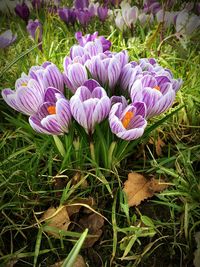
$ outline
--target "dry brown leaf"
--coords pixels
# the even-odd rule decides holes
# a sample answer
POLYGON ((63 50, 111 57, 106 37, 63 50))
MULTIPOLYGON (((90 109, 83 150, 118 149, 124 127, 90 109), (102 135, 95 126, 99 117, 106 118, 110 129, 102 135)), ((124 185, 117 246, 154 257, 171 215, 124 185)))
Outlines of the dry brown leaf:
POLYGON ((85 248, 92 247, 97 240, 99 239, 102 234, 103 231, 100 229, 102 228, 104 224, 104 220, 103 217, 95 213, 88 215, 86 215, 79 220, 79 226, 83 229, 88 228, 88 231, 90 235, 95 235, 90 237, 89 237, 85 239, 84 246, 85 248))
MULTIPOLYGON (((48 223, 48 226, 53 227, 59 228, 57 229, 59 230, 63 230, 67 231, 68 227, 70 223, 70 220, 65 206, 64 206, 57 208, 51 207, 44 213, 42 217, 42 221, 44 221, 48 223)), ((59 235, 52 231, 48 231, 49 234, 54 236, 55 237, 59 238, 59 235)))
MULTIPOLYGON (((82 173, 80 172, 76 172, 74 176, 72 177, 71 182, 72 180, 72 185, 76 185, 78 183, 84 178, 82 173)), ((88 184, 86 180, 85 180, 81 183, 80 187, 83 188, 87 188, 88 186, 88 184)))
POLYGON ((139 173, 134 172, 128 174, 128 180, 125 181, 124 185, 124 189, 123 189, 127 196, 128 200, 128 205, 131 206, 138 206, 141 202, 142 201, 148 198, 153 196, 155 192, 160 192, 169 186, 162 181, 161 180, 157 180, 153 178, 149 180, 139 173))
MULTIPOLYGON (((83 205, 87 205, 91 207, 93 207, 95 204, 95 202, 93 198, 91 197, 83 199, 77 199, 70 204, 66 205, 66 207, 69 217, 70 217, 74 214, 79 212, 79 211, 83 205), (74 205, 75 204, 77 205, 74 205)), ((83 212, 86 213, 90 213, 93 212, 89 209, 85 207, 84 206, 83 212)))
MULTIPOLYGON (((73 267, 86 267, 86 264, 82 256, 80 255, 78 255, 76 260, 74 264, 73 263, 73 267)), ((62 267, 62 266, 64 262, 64 260, 62 261, 57 262, 52 265, 48 266, 51 267, 62 267)))

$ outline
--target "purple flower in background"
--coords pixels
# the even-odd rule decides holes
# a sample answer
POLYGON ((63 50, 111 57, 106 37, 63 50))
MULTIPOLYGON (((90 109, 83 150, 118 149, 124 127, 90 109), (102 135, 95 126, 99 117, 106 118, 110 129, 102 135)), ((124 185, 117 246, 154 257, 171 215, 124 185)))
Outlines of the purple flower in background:
MULTIPOLYGON (((39 21, 39 20, 36 19, 35 21, 31 20, 30 19, 27 26, 27 30, 30 35, 36 42, 40 43, 42 40, 42 34, 43 30, 42 29, 42 25, 39 21)), ((42 50, 42 45, 39 46, 40 50, 42 50)))
POLYGON ((21 17, 27 24, 28 20, 30 13, 28 6, 27 7, 26 3, 21 3, 23 4, 17 4, 15 8, 15 10, 16 14, 20 17, 21 17))
POLYGON ((17 35, 18 34, 13 34, 11 30, 8 30, 6 31, 1 34, 0 35, 0 50, 2 47, 2 49, 7 47, 11 45, 12 43, 16 41, 17 35))
POLYGON ((76 32, 75 34, 75 38, 76 38, 80 46, 84 47, 88 42, 95 41, 95 39, 101 40, 100 41, 101 43, 103 48, 103 52, 104 52, 110 49, 111 44, 112 43, 103 36, 98 36, 98 32, 94 32, 93 34, 87 34, 84 36, 83 37, 82 32, 76 32))
POLYGON ((74 95, 74 96, 71 97, 70 102, 70 106, 72 114, 76 121, 84 128, 87 133, 91 135, 94 131, 95 125, 97 123, 99 123, 105 119, 108 115, 110 110, 111 102, 105 91, 99 84, 99 83, 94 80, 90 79, 83 84, 83 86, 79 87, 74 95))
POLYGON ((75 0, 74 3, 75 8, 77 9, 81 9, 88 8, 89 4, 89 1, 87 0, 75 0))
POLYGON ((29 115, 35 114, 38 110, 39 106, 43 103, 43 98, 44 92, 40 85, 36 80, 32 79, 27 80, 25 76, 24 80, 24 84, 23 82, 19 83, 16 83, 16 87, 14 88, 17 90, 6 89, 2 90, 2 96, 5 102, 14 109, 24 114, 29 115))
POLYGON ((133 140, 138 138, 142 136, 144 132, 144 130, 147 124, 147 121, 145 120, 146 112, 146 107, 144 103, 142 102, 136 102, 126 106, 121 103, 117 103, 112 106, 109 116, 109 122, 111 130, 118 137, 125 140, 133 140))
POLYGON ((60 16, 61 20, 63 20, 66 24, 70 24, 70 22, 73 26, 76 20, 76 13, 74 9, 66 8, 59 8, 58 11, 58 15, 60 16))
POLYGON ((69 64, 69 59, 67 56, 64 61, 64 73, 63 75, 64 81, 67 87, 74 93, 76 92, 77 88, 84 84, 84 83, 88 78, 87 72, 85 67, 82 64, 78 63, 69 64))
POLYGON ((84 9, 77 9, 76 11, 76 15, 78 20, 83 27, 86 27, 90 21, 92 17, 92 16, 91 12, 87 9, 83 10, 84 9))
POLYGON ((108 8, 104 6, 99 6, 97 9, 97 13, 100 20, 103 22, 105 21, 108 15, 108 8))
POLYGON ((127 3, 121 2, 123 3, 122 6, 122 16, 125 23, 130 29, 131 25, 135 25, 136 22, 138 17, 138 8, 135 6, 131 7, 129 3, 127 3))
POLYGON ((146 13, 151 13, 155 15, 162 7, 160 3, 158 1, 154 0, 145 0, 144 2, 143 11, 146 13))
POLYGON ((69 125, 71 121, 71 114, 69 102, 60 91, 54 88, 48 88, 45 93, 44 98, 44 102, 39 108, 38 112, 29 118, 29 122, 33 129, 38 132, 53 135, 58 135, 69 132, 68 131, 69 125))
POLYGON ((146 117, 149 118, 162 113, 168 109, 172 105, 176 95, 176 93, 173 89, 172 84, 169 79, 165 76, 154 77, 150 75, 146 75, 140 79, 136 80, 131 89, 131 94, 130 92, 132 103, 140 101, 145 103, 146 105, 146 113, 147 111, 146 117))

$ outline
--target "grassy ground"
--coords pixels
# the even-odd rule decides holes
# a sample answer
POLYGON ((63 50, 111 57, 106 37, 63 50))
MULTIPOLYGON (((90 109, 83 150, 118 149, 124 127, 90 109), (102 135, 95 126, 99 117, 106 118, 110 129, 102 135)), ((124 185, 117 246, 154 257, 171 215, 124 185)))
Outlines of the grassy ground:
MULTIPOLYGON (((103 228, 103 234, 93 247, 82 249, 81 254, 89 266, 151 266, 192 266, 196 244, 194 240, 195 233, 199 231, 200 221, 200 186, 199 182, 200 152, 199 138, 200 122, 200 78, 199 73, 200 59, 198 54, 197 37, 190 41, 185 48, 175 38, 164 42, 158 55, 157 49, 160 43, 160 35, 153 38, 156 26, 152 30, 137 28, 132 38, 129 32, 122 34, 108 23, 104 25, 94 21, 89 27, 87 32, 98 30, 100 35, 110 36, 113 51, 127 49, 132 60, 142 57, 154 57, 158 59, 159 63, 171 69, 176 78, 181 77, 184 82, 171 111, 176 107, 184 104, 183 108, 157 128, 151 135, 155 141, 158 134, 165 143, 161 155, 156 155, 156 145, 148 140, 134 148, 132 155, 122 162, 120 167, 113 173, 108 171, 107 177, 113 196, 107 190, 102 182, 87 168, 83 169, 83 176, 87 176, 87 187, 70 185, 68 203, 72 202, 76 197, 94 197, 98 211, 107 218, 103 228), (136 208, 128 208, 123 198, 121 186, 130 171, 142 172, 150 176, 163 177, 170 185, 165 191, 144 202, 136 208)), ((1 157, 0 170, 0 194, 1 198, 0 207, 1 212, 0 221, 0 260, 3 267, 15 261, 15 266, 48 266, 67 257, 73 246, 72 242, 76 236, 67 232, 60 240, 46 234, 38 222, 42 212, 51 206, 59 205, 63 191, 77 170, 62 161, 51 136, 40 135, 34 132, 29 125, 26 117, 9 108, 5 103, 1 100, 1 116, 0 153, 1 157), (61 179, 62 183, 60 188, 55 186, 55 177, 61 179)), ((33 65, 42 64, 45 60, 49 60, 57 64, 61 70, 64 56, 69 53, 69 48, 75 41, 74 34, 80 27, 68 27, 55 16, 41 14, 44 27, 43 40, 43 54, 37 47, 32 49, 35 44, 28 36, 25 30, 25 24, 18 18, 1 17, 1 24, 5 30, 8 26, 18 34, 18 41, 0 54, 1 80, 1 89, 9 87, 14 88, 15 81, 23 71, 27 73, 28 69, 33 65)))

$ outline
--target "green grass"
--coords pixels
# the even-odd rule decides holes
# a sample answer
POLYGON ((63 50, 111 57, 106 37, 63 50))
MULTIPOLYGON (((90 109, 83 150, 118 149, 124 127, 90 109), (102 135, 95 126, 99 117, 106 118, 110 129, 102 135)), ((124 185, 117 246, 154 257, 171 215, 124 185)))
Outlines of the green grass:
MULTIPOLYGON (((190 41, 185 50, 174 37, 163 43, 159 58, 157 51, 160 41, 158 35, 154 38, 150 46, 146 46, 156 28, 152 30, 137 28, 133 38, 128 31, 123 35, 115 28, 113 23, 102 25, 94 20, 87 32, 99 31, 100 35, 110 36, 113 45, 112 49, 116 51, 127 49, 132 60, 142 57, 154 57, 158 59, 159 63, 171 69, 175 77, 181 77, 184 81, 182 88, 178 93, 172 111, 178 107, 184 105, 184 107, 170 117, 150 134, 155 137, 159 133, 165 143, 162 156, 157 156, 154 145, 149 143, 148 139, 134 147, 134 152, 112 171, 108 169, 95 171, 90 162, 83 160, 83 151, 79 151, 78 160, 74 159, 70 154, 63 160, 53 141, 53 137, 36 134, 29 125, 26 117, 12 110, 2 100, 0 104, 1 114, 0 153, 1 157, 0 168, 0 226, 0 262, 2 267, 12 261, 16 261, 15 266, 48 266, 67 257, 72 250, 74 242, 80 234, 72 231, 64 233, 59 240, 45 234, 44 226, 38 223, 41 213, 51 206, 56 206, 65 202, 70 203, 77 197, 86 197, 93 196, 96 202, 97 211, 107 218, 109 223, 105 221, 101 238, 92 248, 81 249, 81 254, 90 266, 133 266, 192 266, 193 258, 193 253, 196 247, 194 240, 194 234, 199 231, 200 223, 200 186, 199 182, 200 152, 199 140, 200 134, 200 78, 199 73, 200 59, 195 41, 190 41), (122 185, 130 171, 135 171, 162 178, 171 184, 165 191, 144 202, 137 207, 128 208, 127 202, 122 190, 122 185), (71 184, 71 179, 77 170, 77 166, 81 167, 83 172, 83 179, 87 180, 87 188, 81 187, 81 182, 75 186, 71 184), (66 186, 62 189, 56 189, 54 183, 55 177, 61 177, 66 186)), ((0 54, 1 82, 1 89, 10 87, 14 88, 15 81, 24 70, 26 74, 32 65, 42 64, 46 59, 56 63, 62 71, 62 63, 64 56, 68 54, 70 46, 75 43, 74 32, 80 30, 77 24, 74 28, 68 27, 55 16, 40 14, 44 25, 43 46, 43 53, 36 47, 34 42, 29 38, 25 30, 25 24, 18 18, 11 18, 1 17, 2 30, 10 26, 12 30, 18 33, 18 41, 0 54)), ((67 146, 72 141, 65 139, 67 146)))

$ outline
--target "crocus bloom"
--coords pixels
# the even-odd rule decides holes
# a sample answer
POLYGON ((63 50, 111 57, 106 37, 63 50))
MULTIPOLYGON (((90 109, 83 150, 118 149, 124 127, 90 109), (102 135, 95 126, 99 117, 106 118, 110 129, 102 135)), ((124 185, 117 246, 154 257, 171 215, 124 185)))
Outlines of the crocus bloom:
POLYGON ((118 136, 120 138, 126 140, 133 140, 138 138, 142 136, 144 132, 144 130, 147 124, 147 121, 145 120, 146 112, 146 107, 144 103, 142 102, 136 102, 138 103, 133 103, 125 107, 123 103, 117 103, 113 105, 110 111, 109 117, 109 121, 110 127, 112 132, 118 136))
POLYGON ((83 9, 88 7, 89 5, 89 1, 87 0, 75 0, 74 3, 75 8, 78 9, 83 9))
POLYGON ((176 93, 173 89, 172 84, 168 78, 166 76, 154 77, 150 75, 146 75, 143 77, 135 81, 131 89, 131 94, 130 92, 132 103, 140 101, 145 103, 146 105, 146 117, 149 118, 160 114, 167 110, 172 105, 175 98, 176 93))
POLYGON ((125 22, 120 12, 118 12, 116 17, 115 20, 116 26, 122 31, 124 28, 125 22))
MULTIPOLYGON (((30 19, 27 26, 27 30, 30 35, 36 42, 40 43, 42 40, 42 25, 39 21, 39 20, 36 19, 35 21, 31 20, 30 19)), ((40 44, 39 48, 42 49, 42 47, 40 44)))
POLYGON ((38 110, 39 106, 43 103, 43 97, 44 93, 43 89, 36 80, 32 79, 26 80, 26 77, 24 80, 24 84, 22 83, 20 84, 16 83, 15 91, 10 89, 6 89, 2 90, 2 96, 6 103, 14 109, 24 114, 29 115, 35 114, 38 110))
POLYGON ((120 76, 121 70, 125 64, 126 64, 128 59, 126 51, 123 51, 119 53, 113 53, 109 51, 108 50, 106 55, 106 52, 102 53, 96 56, 91 58, 91 60, 87 60, 85 64, 86 66, 89 70, 93 78, 99 81, 101 83, 100 84, 104 85, 108 84, 110 89, 113 90, 113 89, 116 85, 118 81, 120 76))
POLYGON ((64 73, 63 75, 64 81, 67 87, 74 93, 80 85, 81 86, 88 78, 88 77, 86 69, 82 64, 78 63, 68 64, 68 59, 67 57, 64 61, 64 73))
POLYGON ((143 11, 146 13, 149 13, 147 12, 154 14, 155 14, 161 9, 161 5, 158 1, 154 0, 145 0, 144 3, 144 7, 143 11))
POLYGON ((85 47, 85 45, 89 42, 94 41, 96 39, 100 40, 101 43, 103 48, 103 52, 104 52, 110 49, 111 44, 112 43, 103 36, 98 36, 98 32, 94 32, 93 34, 87 34, 84 36, 83 37, 82 32, 76 32, 75 34, 75 38, 76 38, 80 46, 85 47))
POLYGON ((26 3, 23 2, 22 4, 17 4, 15 8, 15 10, 16 14, 20 17, 21 17, 27 24, 28 20, 30 13, 28 6, 27 7, 26 3))
POLYGON ((9 46, 14 42, 15 42, 16 38, 17 38, 17 34, 13 34, 11 30, 8 30, 6 31, 1 34, 0 35, 0 48, 5 48, 9 46))
POLYGON ((105 91, 99 84, 99 83, 94 80, 90 79, 77 89, 76 93, 71 97, 70 102, 70 106, 72 114, 75 119, 85 130, 88 134, 92 134, 94 132, 95 124, 99 123, 105 119, 108 115, 110 110, 111 102, 105 91))
POLYGON ((22 73, 21 77, 16 80, 15 86, 15 90, 7 89, 2 90, 2 95, 6 103, 14 109, 27 115, 31 115, 37 113, 39 107, 44 101, 44 96, 46 89, 50 86, 56 87, 61 93, 64 89, 64 84, 62 75, 58 69, 53 63, 49 62, 45 62, 42 66, 34 66, 30 68, 28 75, 22 73))
POLYGON ((92 17, 92 16, 91 12, 87 9, 77 9, 76 11, 76 15, 78 20, 83 27, 86 27, 88 24, 92 17))
POLYGON ((126 24, 129 28, 136 23, 138 16, 138 8, 135 6, 131 7, 128 3, 122 5, 122 16, 126 24))
POLYGON ((103 6, 99 6, 97 10, 97 13, 99 18, 103 23, 105 21, 108 15, 108 8, 103 6))
POLYGON ((44 91, 49 87, 54 87, 60 91, 63 92, 64 90, 64 84, 63 77, 61 73, 55 64, 52 63, 48 61, 46 62, 45 62, 40 66, 32 66, 29 71, 28 77, 32 78, 39 82, 39 83, 44 90, 44 91))
POLYGON ((188 12, 183 10, 184 11, 179 12, 179 13, 176 18, 176 20, 175 27, 177 32, 182 34, 183 35, 191 35, 196 29, 200 27, 200 16, 194 15, 196 14, 189 15, 189 13, 188 12))
POLYGON ((74 9, 66 8, 59 8, 58 11, 58 15, 60 16, 61 20, 63 20, 66 24, 70 24, 70 22, 73 26, 76 20, 76 13, 74 9))
POLYGON ((58 135, 69 132, 68 131, 69 125, 71 121, 71 114, 69 102, 57 89, 53 88, 48 88, 45 93, 44 100, 44 102, 40 107, 37 113, 33 115, 29 118, 29 122, 33 129, 38 132, 53 135, 58 135))

